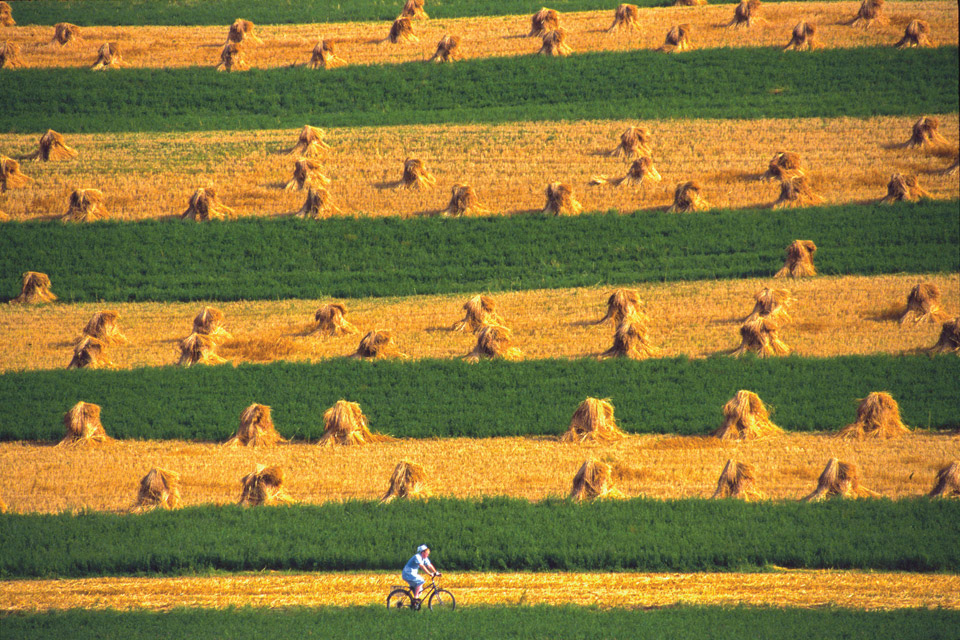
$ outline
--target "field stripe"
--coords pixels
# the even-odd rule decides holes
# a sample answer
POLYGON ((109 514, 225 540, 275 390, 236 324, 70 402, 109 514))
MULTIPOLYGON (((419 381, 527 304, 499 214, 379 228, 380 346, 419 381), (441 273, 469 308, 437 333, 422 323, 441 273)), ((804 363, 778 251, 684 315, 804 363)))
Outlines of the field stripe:
MULTIPOLYGON (((891 610, 921 607, 960 610, 960 575, 799 570, 787 572, 759 573, 704 573, 682 574, 660 573, 449 573, 442 585, 454 592, 460 606, 495 605, 579 605, 607 607, 661 607, 678 605, 808 607, 838 607, 869 610, 891 610)), ((292 574, 258 573, 184 578, 102 578, 71 580, 13 580, 0 582, 0 611, 32 612, 65 610, 70 608, 163 611, 181 607, 225 608, 230 607, 301 607, 382 605, 391 586, 399 582, 399 573, 324 573, 292 574)))
MULTIPOLYGON (((668 30, 677 23, 691 24, 695 49, 726 47, 785 47, 795 24, 803 20, 817 24, 817 45, 824 48, 879 47, 891 46, 901 38, 908 20, 921 15, 929 24, 938 46, 957 45, 958 4, 940 0, 891 5, 885 8, 886 21, 865 30, 844 25, 858 11, 859 2, 793 2, 763 6, 764 22, 751 28, 734 30, 726 27, 734 11, 730 5, 646 9, 640 13, 639 31, 616 34, 603 33, 611 25, 612 10, 564 14, 561 20, 572 52, 647 50, 660 47, 668 30)), ((535 54, 541 48, 541 39, 520 37, 530 31, 529 15, 419 21, 413 25, 420 42, 394 45, 377 42, 389 32, 390 22, 259 26, 255 34, 264 42, 245 47, 245 61, 254 69, 306 64, 319 37, 338 42, 337 55, 351 65, 389 64, 430 59, 440 38, 449 33, 465 37, 457 53, 465 59, 535 54)), ((4 37, 21 46, 26 67, 89 67, 96 56, 96 48, 103 42, 116 42, 121 48, 124 68, 214 67, 218 62, 227 27, 221 25, 205 27, 88 27, 83 30, 84 41, 64 47, 46 45, 52 36, 50 27, 5 29, 4 37)))
POLYGON ((587 53, 560 59, 534 56, 472 60, 445 66, 416 63, 333 69, 318 83, 316 73, 305 69, 271 69, 228 74, 197 68, 169 70, 132 69, 119 73, 93 73, 80 69, 23 69, 4 75, 5 90, 0 96, 0 131, 41 132, 51 128, 64 132, 207 130, 297 127, 307 122, 324 126, 344 126, 594 119, 813 117, 896 115, 955 112, 958 106, 958 59, 956 46, 898 52, 892 48, 825 50, 797 56, 770 49, 716 49, 671 56, 648 51, 587 53), (50 113, 50 104, 67 105, 58 113, 50 113), (900 77, 903 82, 891 83, 889 77, 900 77), (77 99, 96 95, 98 100, 77 99))

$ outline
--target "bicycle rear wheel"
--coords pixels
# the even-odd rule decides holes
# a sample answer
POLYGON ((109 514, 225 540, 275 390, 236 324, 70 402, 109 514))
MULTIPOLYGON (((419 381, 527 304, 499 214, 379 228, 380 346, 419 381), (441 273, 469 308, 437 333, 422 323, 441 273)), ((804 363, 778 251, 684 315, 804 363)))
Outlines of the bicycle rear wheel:
POLYGON ((387 606, 388 610, 413 610, 413 598, 409 591, 402 589, 396 589, 391 591, 387 598, 387 606))
POLYGON ((456 606, 455 598, 451 592, 443 589, 438 589, 429 597, 428 606, 431 611, 438 610, 454 610, 456 606))

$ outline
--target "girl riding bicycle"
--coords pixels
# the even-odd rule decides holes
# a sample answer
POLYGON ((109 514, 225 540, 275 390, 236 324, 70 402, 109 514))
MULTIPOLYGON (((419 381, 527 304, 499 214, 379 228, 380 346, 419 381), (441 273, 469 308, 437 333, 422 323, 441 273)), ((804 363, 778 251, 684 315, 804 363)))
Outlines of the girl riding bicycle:
POLYGON ((433 576, 439 576, 441 575, 429 560, 430 550, 427 545, 422 544, 417 549, 417 553, 409 559, 403 568, 401 576, 403 580, 407 582, 412 589, 414 598, 418 600, 425 581, 419 574, 419 570, 422 570, 433 576))

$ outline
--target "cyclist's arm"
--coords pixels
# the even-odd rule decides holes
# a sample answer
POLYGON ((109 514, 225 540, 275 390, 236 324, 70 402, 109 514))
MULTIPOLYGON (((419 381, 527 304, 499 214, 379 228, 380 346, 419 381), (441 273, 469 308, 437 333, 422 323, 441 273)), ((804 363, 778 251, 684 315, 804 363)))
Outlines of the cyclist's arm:
POLYGON ((420 567, 430 575, 434 576, 440 574, 429 560, 425 558, 424 563, 420 564, 420 567))

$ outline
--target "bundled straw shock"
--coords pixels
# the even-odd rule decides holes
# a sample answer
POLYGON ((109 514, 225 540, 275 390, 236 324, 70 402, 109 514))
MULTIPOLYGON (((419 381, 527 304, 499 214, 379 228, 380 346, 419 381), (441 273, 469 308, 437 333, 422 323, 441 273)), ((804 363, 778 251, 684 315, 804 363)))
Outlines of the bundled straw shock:
POLYGON ((477 342, 473 350, 466 356, 466 360, 475 362, 483 358, 500 358, 509 360, 518 358, 523 354, 519 348, 512 346, 513 334, 507 327, 499 325, 484 325, 477 333, 477 342))
POLYGON ((287 504, 294 501, 283 488, 285 476, 284 470, 278 466, 265 467, 258 465, 257 470, 241 478, 241 496, 239 502, 240 506, 255 506, 277 504, 287 504))
POLYGON ((599 359, 605 359, 615 357, 625 357, 633 359, 641 359, 653 356, 660 352, 658 348, 650 344, 648 330, 643 320, 636 315, 632 315, 622 320, 617 324, 612 346, 607 350, 600 354, 599 359))
POLYGON ((0 26, 7 27, 11 27, 17 25, 12 15, 12 7, 5 1, 0 1, 0 26))
POLYGON ((928 350, 933 355, 945 353, 954 353, 960 356, 960 317, 958 317, 943 323, 940 335, 937 343, 928 350))
POLYGON ((248 70, 249 66, 246 62, 243 53, 243 46, 239 43, 229 43, 222 48, 219 64, 215 67, 217 71, 227 71, 227 72, 248 70))
POLYGON ((346 313, 346 309, 344 305, 339 303, 331 303, 322 305, 315 313, 315 319, 316 325, 311 332, 325 333, 331 337, 342 335, 359 333, 358 329, 345 318, 346 313))
POLYGON ((13 159, 0 154, 0 194, 12 189, 21 188, 33 182, 32 179, 21 172, 19 162, 13 159))
POLYGON ((607 31, 609 33, 624 29, 640 32, 639 19, 639 10, 636 5, 628 4, 621 4, 615 11, 613 23, 607 31))
POLYGON ((461 58, 459 50, 461 37, 457 36, 444 35, 438 43, 437 48, 434 54, 429 61, 444 62, 452 62, 461 58))
POLYGON ((24 62, 21 56, 21 49, 18 44, 7 41, 0 43, 0 68, 13 68, 22 67, 24 62))
POLYGON ((108 42, 101 45, 98 50, 98 56, 91 69, 95 71, 111 68, 119 68, 124 66, 120 51, 119 45, 115 42, 108 42))
POLYGON ((394 341, 390 332, 381 330, 374 330, 367 333, 362 339, 357 350, 352 356, 355 358, 373 358, 396 357, 406 358, 407 356, 401 352, 394 341))
POLYGON ((624 157, 627 159, 638 159, 644 156, 648 156, 652 155, 651 146, 652 141, 650 131, 644 128, 631 126, 626 129, 621 135, 620 140, 620 144, 609 154, 614 157, 624 157))
POLYGON ((817 248, 814 242, 809 240, 796 240, 787 247, 785 264, 775 275, 775 277, 806 277, 816 275, 816 271, 813 261, 813 254, 816 252, 817 248))
POLYGON ((760 0, 742 0, 735 9, 734 17, 726 26, 737 28, 748 28, 753 26, 758 22, 761 4, 760 0))
POLYGON ((169 509, 176 509, 179 505, 181 500, 180 485, 180 476, 175 472, 159 468, 152 468, 140 481, 137 499, 134 510, 138 512, 146 511, 158 508, 169 509))
POLYGON ((753 439, 782 434, 782 430, 770 420, 769 412, 757 394, 746 390, 740 390, 723 407, 724 422, 720 428, 713 432, 711 436, 723 439, 753 439))
POLYGON ((468 328, 472 332, 476 332, 486 325, 504 325, 504 320, 496 311, 496 302, 492 297, 485 295, 476 295, 465 302, 462 307, 465 313, 465 317, 452 326, 452 331, 463 331, 468 328))
POLYGON ((770 317, 778 319, 779 322, 787 322, 791 320, 787 307, 796 301, 791 296, 791 291, 784 289, 773 289, 765 287, 756 292, 754 296, 755 304, 753 310, 743 321, 751 321, 763 317, 770 317))
POLYGON ((614 415, 614 408, 609 398, 601 400, 596 398, 588 397, 578 406, 573 415, 568 429, 561 438, 561 442, 610 442, 622 439, 625 435, 617 426, 614 415))
POLYGON ((319 163, 312 160, 304 159, 300 159, 295 161, 292 179, 284 185, 284 190, 290 190, 295 189, 302 190, 311 186, 315 183, 321 186, 325 186, 330 184, 331 180, 321 173, 319 171, 321 167, 319 163))
POLYGON ((545 8, 541 8, 538 12, 533 15, 531 19, 531 29, 527 37, 541 37, 552 31, 559 29, 559 15, 557 11, 545 8))
POLYGON ((426 481, 426 474, 423 466, 403 459, 398 464, 391 476, 388 489, 381 499, 381 503, 388 503, 395 499, 420 499, 429 497, 431 493, 426 481))
POLYGON ((828 498, 840 497, 845 498, 874 497, 879 495, 865 488, 860 485, 860 473, 857 464, 840 461, 836 458, 830 458, 824 470, 819 477, 817 487, 813 492, 802 499, 802 501, 813 502, 828 498))
POLYGON ((753 465, 735 461, 730 458, 725 465, 718 480, 717 487, 710 499, 727 498, 740 498, 747 501, 754 500, 761 500, 765 498, 765 494, 755 488, 756 471, 753 465))
POLYGON ((867 437, 884 439, 897 437, 911 433, 909 428, 902 423, 898 405, 891 395, 885 392, 873 392, 859 402, 856 421, 840 430, 838 437, 861 439, 867 437))
POLYGON ((440 214, 447 216, 481 215, 489 211, 480 201, 473 187, 467 184, 458 184, 453 185, 451 192, 451 198, 449 204, 440 214))
POLYGON ((907 26, 905 30, 904 35, 896 44, 896 48, 900 49, 916 47, 930 47, 935 45, 929 38, 931 29, 928 22, 924 20, 912 20, 907 26))
POLYGON ((875 22, 880 22, 885 21, 882 15, 885 0, 863 0, 860 6, 857 15, 848 23, 852 26, 863 28, 868 28, 875 22))
POLYGON ((66 145, 63 135, 53 130, 49 130, 40 138, 38 151, 34 154, 33 158, 43 161, 55 161, 71 159, 77 157, 78 152, 72 148, 66 145))
POLYGON ((235 215, 235 211, 221 203, 214 188, 209 187, 205 188, 198 188, 190 198, 188 204, 188 208, 181 214, 181 218, 199 222, 214 220, 221 220, 235 215))
POLYGON ((77 189, 72 192, 69 199, 68 209, 61 219, 65 222, 88 222, 108 217, 110 215, 103 204, 104 195, 101 191, 94 189, 77 189))
POLYGON ((303 205, 300 210, 296 212, 295 216, 302 218, 320 219, 326 218, 335 213, 340 212, 340 209, 333 203, 333 199, 330 193, 322 186, 316 186, 309 189, 303 205))
POLYGON ((582 465, 574 477, 569 498, 577 502, 589 500, 608 498, 622 498, 623 494, 613 486, 611 466, 604 462, 587 459, 582 465))
POLYGON ((319 128, 308 125, 304 125, 298 134, 298 138, 296 144, 291 148, 284 151, 289 155, 294 155, 307 157, 319 154, 331 147, 323 141, 324 130, 319 128))
POLYGON ((237 44, 244 42, 251 42, 257 44, 262 44, 262 40, 254 35, 255 26, 253 22, 243 19, 236 19, 229 28, 227 38, 224 44, 228 45, 232 43, 237 44))
POLYGON ((692 31, 692 25, 686 23, 673 26, 667 33, 664 44, 657 51, 668 53, 680 52, 688 50, 692 48, 692 44, 690 38, 692 31))
POLYGON ((58 23, 54 25, 54 34, 51 43, 56 43, 62 46, 81 39, 81 33, 80 28, 75 25, 68 23, 58 23))
POLYGON ((106 345, 113 344, 125 344, 128 342, 118 325, 119 313, 116 311, 109 310, 96 312, 82 330, 82 335, 95 338, 106 345))
POLYGON ((941 468, 937 473, 935 485, 928 496, 932 498, 936 497, 943 498, 960 498, 960 461, 954 461, 941 468))
POLYGON ((94 368, 111 367, 115 364, 106 356, 106 345, 101 341, 93 337, 85 336, 75 345, 72 358, 67 367, 68 369, 79 368, 94 368))
POLYGON ((644 186, 647 181, 659 182, 661 177, 654 165, 652 158, 648 157, 641 157, 632 163, 626 175, 622 177, 610 179, 603 175, 592 177, 589 184, 594 185, 610 184, 613 186, 619 186, 625 182, 627 182, 633 185, 644 186))
POLYGON ((196 364, 215 365, 225 363, 226 360, 215 353, 216 346, 214 341, 209 335, 193 333, 181 340, 178 346, 180 351, 179 366, 191 366, 196 364))
POLYGON ((232 338, 231 334, 224 328, 224 315, 219 309, 209 306, 203 306, 194 319, 192 333, 205 335, 218 340, 232 338))
POLYGON ((788 180, 795 177, 804 175, 801 158, 798 153, 778 151, 774 155, 768 164, 768 168, 761 178, 764 179, 788 180))
POLYGON ((687 182, 678 184, 675 190, 674 201, 672 205, 667 211, 668 213, 701 211, 709 208, 709 203, 701 196, 701 187, 697 181, 689 181, 687 182))
POLYGON ((413 19, 428 19, 429 16, 424 9, 424 0, 407 0, 404 5, 401 11, 401 16, 413 19))
POLYGON ((346 65, 346 61, 336 55, 335 45, 331 40, 322 39, 317 43, 312 52, 311 59, 307 66, 311 69, 330 69, 346 65))
POLYGON ((419 38, 414 33, 411 20, 409 17, 400 16, 393 23, 386 39, 384 40, 396 44, 403 42, 419 42, 419 38))
POLYGON ((887 195, 879 201, 881 203, 888 204, 896 202, 907 201, 912 201, 929 195, 919 184, 917 177, 896 172, 892 175, 888 185, 887 195))
POLYGON ((582 205, 573 197, 573 188, 569 183, 553 182, 548 185, 545 191, 546 199, 546 203, 542 212, 546 214, 561 215, 574 215, 579 214, 582 210, 582 205))
POLYGON ((427 170, 423 161, 416 158, 407 158, 404 162, 402 175, 399 187, 408 189, 423 190, 435 186, 437 181, 435 176, 427 170))
POLYGON ((824 199, 812 189, 809 179, 803 175, 798 175, 781 181, 779 196, 772 206, 773 209, 779 209, 797 207, 803 207, 822 203, 824 199))
POLYGON ((646 319, 645 315, 641 309, 643 302, 638 291, 634 289, 619 288, 610 293, 607 300, 607 308, 605 316, 595 323, 600 325, 611 318, 617 325, 627 319, 646 319))
POLYGON ((807 51, 815 49, 817 45, 815 41, 816 29, 816 25, 807 21, 802 21, 793 28, 790 40, 784 50, 807 51))
POLYGON ((60 441, 59 446, 74 445, 97 445, 111 442, 112 438, 107 435, 101 421, 101 406, 81 401, 72 407, 64 416, 63 423, 66 430, 64 438, 60 441))
POLYGON ((906 145, 907 148, 928 147, 935 148, 947 145, 948 141, 938 131, 940 123, 939 117, 921 116, 918 120, 912 127, 911 136, 906 145))
POLYGON ((566 30, 559 28, 548 32, 542 36, 542 46, 538 52, 540 55, 555 56, 566 56, 572 53, 572 49, 565 43, 566 37, 566 30))
POLYGON ((48 275, 40 272, 27 271, 22 276, 22 286, 21 293, 10 301, 11 304, 30 304, 49 303, 54 301, 58 298, 51 290, 51 282, 48 275))
POLYGON ((317 445, 325 446, 344 445, 344 446, 368 444, 393 441, 394 439, 388 436, 371 432, 368 425, 368 420, 357 403, 339 400, 323 414, 324 432, 317 445))
POLYGON ((272 446, 285 441, 277 431, 271 419, 271 407, 255 403, 245 409, 240 415, 240 422, 239 427, 235 435, 225 442, 225 446, 272 446))
POLYGON ((912 316, 915 324, 923 321, 939 323, 946 319, 946 314, 941 308, 941 292, 935 283, 921 283, 912 288, 908 296, 906 309, 899 319, 899 323, 902 324, 912 316))
POLYGON ((748 352, 755 352, 759 357, 782 356, 790 354, 790 349, 779 337, 778 333, 782 319, 768 316, 745 321, 740 328, 741 343, 731 354, 736 358, 748 352))

